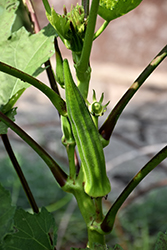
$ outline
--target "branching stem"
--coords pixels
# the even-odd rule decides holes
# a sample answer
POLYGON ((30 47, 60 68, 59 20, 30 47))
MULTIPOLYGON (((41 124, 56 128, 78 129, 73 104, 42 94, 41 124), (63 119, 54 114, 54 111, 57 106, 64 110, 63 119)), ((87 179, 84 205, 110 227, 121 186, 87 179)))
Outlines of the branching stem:
POLYGON ((32 148, 33 148, 36 153, 41 157, 50 169, 55 178, 61 187, 65 185, 67 179, 67 175, 46 151, 24 131, 17 125, 1 112, 0 113, 0 120, 2 121, 16 133, 32 148))
POLYGON ((113 109, 109 115, 107 119, 102 126, 99 131, 101 135, 102 135, 104 139, 109 140, 116 124, 118 119, 122 112, 133 96, 142 85, 145 81, 160 63, 164 60, 167 55, 167 44, 150 63, 139 76, 127 91, 119 101, 113 109))
POLYGON ((16 172, 19 178, 25 192, 31 206, 35 214, 39 212, 39 210, 33 195, 31 191, 27 181, 18 162, 16 157, 14 153, 9 140, 7 134, 2 134, 1 137, 7 152, 13 165, 16 172))
POLYGON ((165 146, 162 150, 155 155, 144 167, 140 170, 130 182, 123 191, 112 206, 105 217, 101 225, 101 229, 105 232, 109 232, 112 230, 114 223, 116 215, 118 211, 122 205, 129 195, 144 178, 160 163, 166 158, 167 158, 167 146, 165 146))
POLYGON ((88 67, 89 61, 92 45, 94 33, 96 23, 97 13, 98 12, 99 0, 92 0, 91 8, 90 11, 89 15, 89 19, 87 27, 85 36, 84 41, 83 47, 79 64, 77 66, 77 70, 84 73, 87 71, 88 67))
POLYGON ((64 100, 56 93, 46 85, 37 79, 26 73, 2 62, 0 62, 0 71, 1 71, 8 74, 18 78, 23 81, 29 83, 40 90, 49 98, 53 105, 54 105, 61 115, 66 116, 67 114, 66 109, 66 105, 64 100))

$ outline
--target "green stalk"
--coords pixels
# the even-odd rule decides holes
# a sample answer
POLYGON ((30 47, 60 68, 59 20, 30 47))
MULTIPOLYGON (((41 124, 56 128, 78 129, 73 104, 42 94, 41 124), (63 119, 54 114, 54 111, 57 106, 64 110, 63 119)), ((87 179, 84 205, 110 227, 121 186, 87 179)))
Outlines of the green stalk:
POLYGON ((99 3, 99 0, 92 0, 91 9, 90 8, 89 18, 86 30, 83 46, 81 54, 77 60, 78 61, 75 66, 76 70, 76 74, 78 83, 78 87, 84 99, 85 100, 86 100, 88 93, 89 84, 91 72, 91 69, 89 65, 89 60, 92 46, 94 33, 96 22, 97 15, 99 3))
POLYGON ((113 227, 116 215, 118 211, 124 202, 130 194, 143 179, 159 164, 166 158, 167 158, 167 146, 166 146, 152 158, 136 175, 130 182, 123 191, 112 206, 105 217, 101 225, 101 229, 106 233, 111 231, 113 227))
POLYGON ((50 16, 51 14, 51 8, 49 4, 48 0, 42 0, 44 6, 46 11, 50 16))
POLYGON ((8 74, 18 78, 23 81, 29 83, 35 87, 40 90, 49 98, 52 103, 56 108, 61 115, 65 116, 67 115, 65 101, 56 93, 46 85, 37 79, 26 73, 13 67, 2 62, 0 62, 0 71, 1 71, 8 74))
POLYGON ((97 15, 99 4, 99 0, 92 0, 91 9, 90 8, 89 18, 86 30, 86 34, 85 35, 83 47, 80 60, 77 66, 76 67, 79 72, 85 73, 88 68, 90 55, 93 41, 94 33, 96 22, 97 15))
MULTIPOLYGON (((92 231, 92 230, 88 228, 88 247, 91 249, 93 249, 97 250, 98 248, 98 247, 99 244, 103 246, 104 247, 106 246, 105 239, 105 235, 103 235, 96 231, 92 231)), ((99 248, 99 249, 103 249, 101 248, 99 248)))
MULTIPOLYGON (((83 187, 80 188, 83 190, 77 190, 73 193, 77 201, 79 209, 87 226, 88 236, 88 246, 92 249, 94 248, 94 244, 96 243, 105 246, 105 235, 101 229, 100 226, 100 224, 102 220, 102 213, 101 198, 98 198, 101 200, 96 200, 96 201, 89 196, 84 192, 83 187)), ((81 184, 82 186, 82 181, 81 184)))
POLYGON ((24 131, 17 125, 1 112, 0 113, 0 120, 6 124, 9 127, 16 133, 32 148, 33 148, 36 153, 40 156, 50 169, 55 178, 61 187, 65 185, 67 179, 67 175, 46 151, 38 144, 24 131))
POLYGON ((94 35, 93 41, 94 40, 99 36, 100 36, 100 35, 105 29, 108 25, 109 23, 109 21, 104 21, 104 23, 102 25, 97 31, 94 35))
POLYGON ((52 66, 50 62, 50 60, 49 60, 45 62, 46 71, 50 85, 52 90, 60 96, 59 90, 57 84, 56 79, 55 81, 55 76, 52 66))
POLYGON ((9 140, 7 134, 2 134, 1 137, 7 152, 15 170, 19 178, 23 188, 25 192, 32 209, 34 213, 39 213, 39 209, 37 205, 33 195, 26 179, 18 162, 12 148, 9 140))
POLYGON ((139 76, 127 91, 113 109, 109 115, 107 119, 99 130, 100 134, 102 135, 104 139, 109 140, 116 124, 118 119, 122 112, 133 96, 141 86, 144 82, 150 75, 160 63, 164 60, 167 55, 167 44, 150 63, 139 76))
POLYGON ((66 147, 67 152, 68 156, 69 165, 70 171, 69 178, 73 180, 74 182, 76 178, 76 173, 75 160, 74 156, 75 150, 75 145, 73 144, 68 144, 66 147))
POLYGON ((68 192, 72 193, 75 197, 77 201, 77 203, 83 218, 86 224, 88 232, 88 244, 93 250, 94 243, 99 243, 97 244, 105 245, 105 233, 101 230, 100 225, 103 219, 102 208, 102 198, 98 198, 94 199, 88 195, 84 192, 84 187, 83 183, 84 179, 84 175, 81 167, 79 174, 77 177, 75 182, 74 182, 68 178, 68 179, 66 183, 63 187, 62 189, 66 192, 68 192))

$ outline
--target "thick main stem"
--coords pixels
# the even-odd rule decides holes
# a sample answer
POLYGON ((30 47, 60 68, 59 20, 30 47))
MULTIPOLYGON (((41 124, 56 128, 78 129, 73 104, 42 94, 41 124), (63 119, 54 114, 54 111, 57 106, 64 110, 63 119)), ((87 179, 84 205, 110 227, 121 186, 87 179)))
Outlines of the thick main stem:
POLYGON ((91 229, 88 229, 88 247, 92 249, 99 249, 97 248, 99 244, 103 246, 105 246, 106 245, 105 240, 105 235, 101 234, 98 232, 94 230, 93 232, 91 229))
MULTIPOLYGON (((88 238, 88 247, 91 247, 89 248, 94 249, 95 246, 93 245, 98 244, 105 246, 105 232, 104 234, 102 230, 98 230, 100 229, 99 226, 103 218, 101 217, 102 213, 101 209, 102 209, 101 205, 97 208, 96 204, 97 205, 95 201, 82 190, 79 193, 76 189, 76 192, 74 192, 74 196, 75 196, 80 210, 85 222, 87 226, 88 238), (99 210, 100 208, 100 212, 99 210)), ((97 202, 101 202, 101 198, 100 200, 97 202)))
POLYGON ((85 193, 84 188, 84 177, 83 172, 81 167, 79 174, 74 184, 73 180, 68 179, 66 183, 62 188, 64 191, 72 193, 75 197, 77 201, 79 209, 86 224, 88 233, 88 245, 92 250, 95 242, 96 243, 105 246, 105 233, 101 230, 100 225, 103 219, 102 206, 102 198, 100 198, 94 199, 85 193))
POLYGON ((99 3, 99 0, 92 0, 91 8, 90 11, 89 15, 89 19, 87 27, 82 51, 80 61, 77 66, 78 71, 85 73, 86 71, 88 67, 91 50, 93 41, 94 33, 96 22, 97 15, 99 3))

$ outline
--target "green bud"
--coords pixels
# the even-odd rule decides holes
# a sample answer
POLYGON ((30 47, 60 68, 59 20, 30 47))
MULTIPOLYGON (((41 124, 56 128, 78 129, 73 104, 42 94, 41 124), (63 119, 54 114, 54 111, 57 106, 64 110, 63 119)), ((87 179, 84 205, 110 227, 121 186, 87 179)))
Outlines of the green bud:
POLYGON ((94 90, 93 91, 93 102, 92 104, 88 104, 89 108, 90 111, 93 116, 102 116, 107 109, 107 107, 109 103, 109 101, 107 104, 103 105, 102 104, 104 98, 104 94, 103 92, 99 101, 97 101, 96 96, 96 94, 94 90))
POLYGON ((87 19, 84 18, 84 8, 81 6, 77 5, 75 8, 72 4, 71 9, 71 10, 68 14, 65 5, 63 8, 64 14, 62 15, 57 14, 55 10, 53 8, 46 12, 46 15, 48 19, 51 24, 55 29, 58 35, 61 39, 67 48, 75 52, 80 52, 82 49, 83 45, 83 41, 85 34, 87 22, 87 19))

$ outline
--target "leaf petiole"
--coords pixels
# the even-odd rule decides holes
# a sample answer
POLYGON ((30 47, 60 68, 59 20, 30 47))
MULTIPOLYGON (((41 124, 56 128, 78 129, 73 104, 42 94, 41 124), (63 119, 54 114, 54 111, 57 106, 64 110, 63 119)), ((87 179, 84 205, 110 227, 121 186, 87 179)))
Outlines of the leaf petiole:
POLYGON ((67 179, 67 175, 46 151, 35 141, 23 130, 6 116, 0 111, 0 120, 6 124, 9 127, 17 134, 32 148, 33 148, 36 153, 40 156, 50 169, 55 178, 61 187, 65 185, 67 179))
POLYGON ((64 100, 56 93, 46 85, 37 79, 26 73, 11 66, 2 62, 0 62, 0 71, 1 71, 8 74, 18 78, 23 81, 27 82, 40 90, 49 98, 53 105, 54 105, 61 115, 66 116, 67 114, 66 109, 66 105, 64 100))
POLYGON ((103 221, 101 225, 101 229, 106 233, 111 231, 113 227, 116 215, 118 211, 122 205, 129 195, 144 178, 159 164, 166 158, 167 158, 167 146, 165 146, 162 150, 155 155, 145 166, 141 169, 129 183, 117 199, 108 212, 103 221))
POLYGON ((99 130, 100 134, 102 135, 104 139, 109 140, 116 124, 119 117, 126 106, 137 91, 160 63, 166 58, 167 54, 167 44, 157 55, 144 70, 134 82, 131 86, 119 101, 113 109, 109 115, 107 119, 99 130))

